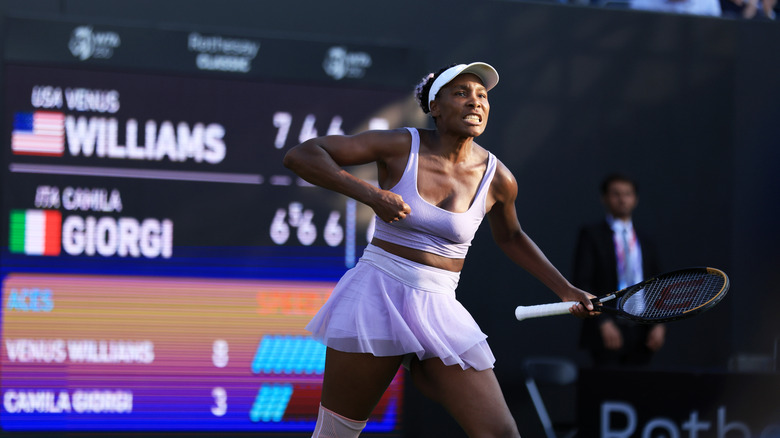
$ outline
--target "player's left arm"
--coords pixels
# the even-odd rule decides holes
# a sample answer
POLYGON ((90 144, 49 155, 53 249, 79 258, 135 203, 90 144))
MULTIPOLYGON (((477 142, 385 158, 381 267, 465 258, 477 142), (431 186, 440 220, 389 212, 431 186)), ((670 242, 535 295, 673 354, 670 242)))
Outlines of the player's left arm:
MULTIPOLYGON (((594 309, 589 299, 592 295, 573 286, 554 266, 530 237, 525 233, 519 222, 515 205, 518 190, 516 180, 506 166, 499 162, 490 189, 488 200, 488 211, 487 216, 494 240, 506 255, 515 263, 533 275, 549 288, 564 301, 575 301, 585 304, 590 310, 594 309)), ((579 305, 572 311, 578 316, 586 316, 590 313, 579 305)))

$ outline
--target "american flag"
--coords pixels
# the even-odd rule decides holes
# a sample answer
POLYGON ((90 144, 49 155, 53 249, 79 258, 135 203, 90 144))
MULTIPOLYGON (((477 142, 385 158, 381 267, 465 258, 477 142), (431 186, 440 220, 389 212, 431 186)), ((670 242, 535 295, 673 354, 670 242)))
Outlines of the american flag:
POLYGON ((65 115, 59 112, 41 111, 33 112, 15 112, 11 143, 13 154, 33 155, 62 156, 64 152, 65 122, 65 115))

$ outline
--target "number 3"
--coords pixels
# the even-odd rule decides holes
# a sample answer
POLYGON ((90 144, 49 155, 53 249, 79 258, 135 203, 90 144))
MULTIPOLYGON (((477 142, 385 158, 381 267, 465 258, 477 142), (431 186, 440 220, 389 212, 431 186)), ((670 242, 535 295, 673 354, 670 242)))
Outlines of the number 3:
POLYGON ((215 387, 212 391, 212 395, 214 399, 215 406, 212 406, 211 409, 212 414, 218 417, 225 415, 227 408, 227 394, 224 388, 220 387, 215 387))

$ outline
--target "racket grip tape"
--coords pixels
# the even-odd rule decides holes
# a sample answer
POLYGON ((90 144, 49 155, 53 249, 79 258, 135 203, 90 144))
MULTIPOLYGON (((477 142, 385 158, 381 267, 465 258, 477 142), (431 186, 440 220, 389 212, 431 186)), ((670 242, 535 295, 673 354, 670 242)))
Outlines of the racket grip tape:
POLYGON ((527 306, 518 306, 515 310, 515 315, 518 321, 531 318, 567 314, 570 308, 577 303, 575 302, 559 302, 555 303, 527 306))

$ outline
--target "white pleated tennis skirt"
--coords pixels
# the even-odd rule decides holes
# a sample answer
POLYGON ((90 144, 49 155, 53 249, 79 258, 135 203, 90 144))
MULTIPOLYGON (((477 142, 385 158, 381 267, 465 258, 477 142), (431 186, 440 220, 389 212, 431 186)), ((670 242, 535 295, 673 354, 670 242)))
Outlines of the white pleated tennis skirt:
POLYGON ((464 370, 470 367, 478 370, 493 368, 495 358, 486 341, 487 337, 470 314, 456 298, 455 291, 461 274, 420 264, 389 253, 373 245, 369 245, 355 267, 345 273, 326 302, 306 327, 315 339, 338 351, 370 353, 376 356, 393 356, 414 354, 421 360, 437 357, 446 365, 459 364, 464 370))

